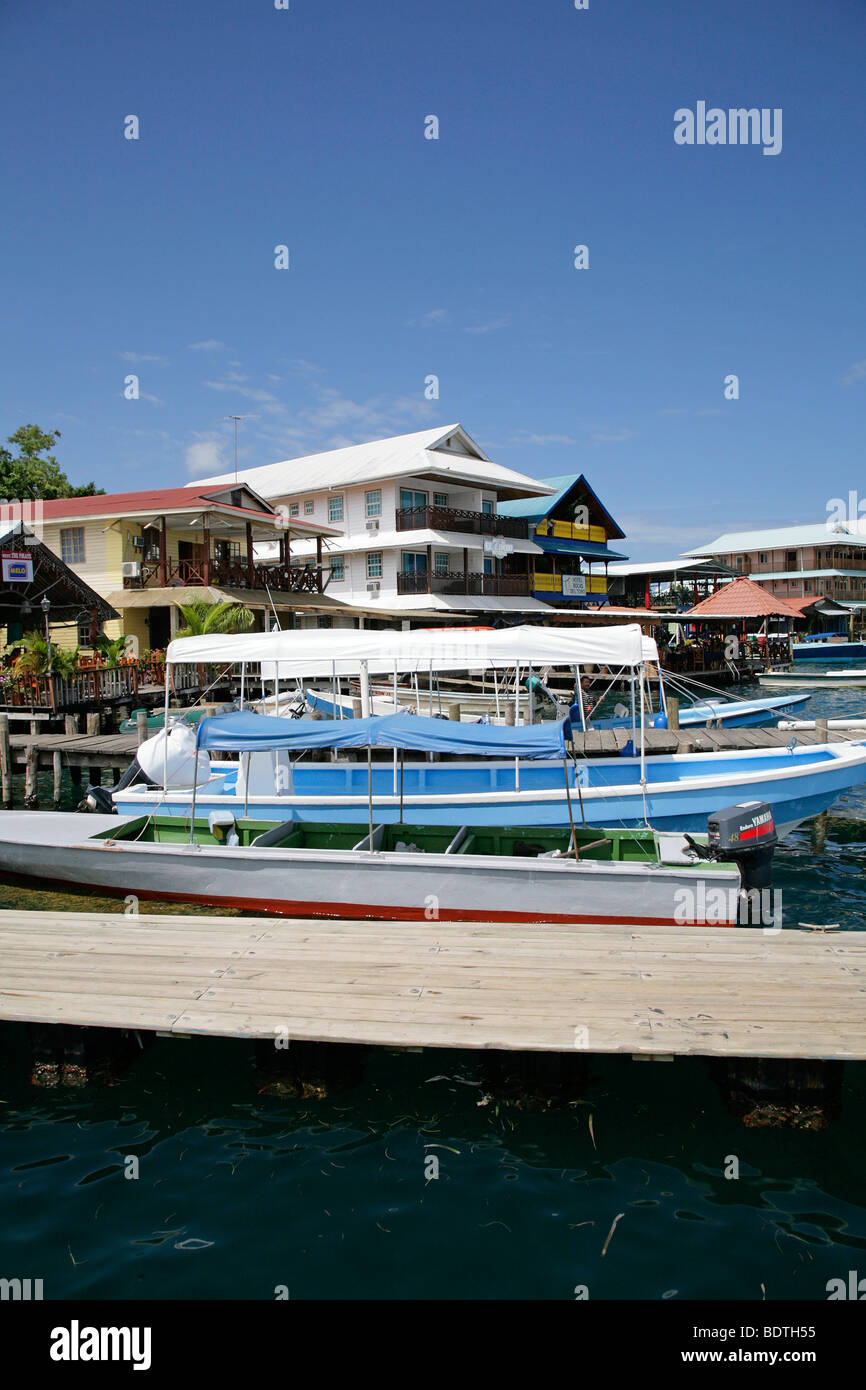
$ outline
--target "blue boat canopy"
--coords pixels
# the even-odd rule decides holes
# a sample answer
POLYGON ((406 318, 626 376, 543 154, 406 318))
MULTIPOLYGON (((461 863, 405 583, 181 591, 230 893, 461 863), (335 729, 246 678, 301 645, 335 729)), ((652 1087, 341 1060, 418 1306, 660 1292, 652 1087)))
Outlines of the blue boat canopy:
POLYGON ((565 740, 570 728, 568 720, 521 726, 499 726, 442 720, 406 713, 347 720, 290 719, 243 711, 225 713, 200 720, 197 731, 197 746, 205 750, 238 752, 350 747, 381 747, 411 749, 415 751, 526 758, 563 758, 566 754, 565 740))

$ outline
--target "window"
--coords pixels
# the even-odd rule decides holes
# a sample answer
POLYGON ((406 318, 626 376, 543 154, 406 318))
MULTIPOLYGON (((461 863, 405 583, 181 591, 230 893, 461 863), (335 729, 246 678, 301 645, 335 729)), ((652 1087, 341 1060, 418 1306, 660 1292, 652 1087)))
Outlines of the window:
POLYGON ((797 550, 788 550, 786 553, 786 567, 789 569, 796 569, 797 565, 797 550))
POLYGON ((401 509, 426 507, 428 499, 428 495, 426 491, 417 491, 407 488, 401 488, 400 495, 400 505, 401 509))
POLYGON ((328 502, 328 518, 330 523, 343 522, 343 495, 338 495, 329 497, 328 502))
POLYGON ((401 563, 403 573, 412 573, 419 572, 426 573, 427 567, 427 555, 426 551, 413 552, 403 551, 401 563))
MULTIPOLYGON (((92 629, 91 616, 88 614, 79 617, 77 621, 77 646, 90 649, 92 646, 92 629)), ((96 633, 102 633, 103 629, 103 623, 96 623, 96 633)))
POLYGON ((313 515, 314 511, 314 500, 304 500, 304 515, 307 516, 313 515))
POLYGON ((289 514, 290 518, 299 518, 299 503, 289 503, 289 514))
POLYGON ((434 505, 438 507, 448 507, 448 495, 441 492, 434 492, 434 505))
POLYGON ((483 573, 486 575, 492 575, 494 571, 493 568, 493 561, 491 557, 485 555, 483 562, 483 573))
POLYGON ((367 518, 377 518, 381 516, 382 512, 382 496, 381 489, 370 490, 365 493, 366 515, 367 518))
POLYGON ((61 557, 64 562, 70 564, 80 564, 85 562, 85 534, 83 526, 73 528, 61 529, 60 535, 61 545, 61 557))
POLYGON ((760 552, 759 555, 759 563, 763 564, 767 564, 769 561, 769 554, 766 552, 760 552))
POLYGON ((434 569, 437 574, 447 574, 449 571, 449 556, 447 552, 436 552, 434 558, 434 569))
POLYGON ((813 593, 813 580, 804 580, 804 589, 805 593, 813 593))
POLYGON ((492 501, 483 500, 482 503, 482 513, 491 517, 494 513, 494 505, 492 501))
POLYGON ((345 558, 343 555, 332 555, 330 558, 330 574, 331 582, 343 582, 345 578, 345 568, 344 564, 345 558))
POLYGON ((382 577, 382 563, 383 555, 381 551, 369 552, 366 557, 366 575, 368 580, 379 579, 382 577))

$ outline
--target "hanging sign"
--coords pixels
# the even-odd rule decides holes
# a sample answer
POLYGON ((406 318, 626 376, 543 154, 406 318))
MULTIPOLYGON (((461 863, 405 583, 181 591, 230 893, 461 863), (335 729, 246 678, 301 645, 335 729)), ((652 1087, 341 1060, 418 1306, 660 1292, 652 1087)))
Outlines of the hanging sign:
POLYGON ((2 580, 6 583, 33 583, 33 558, 31 553, 25 552, 10 552, 2 552, 2 580))
POLYGON ((572 575, 562 575, 562 592, 564 597, 586 597, 586 580, 585 576, 572 575))

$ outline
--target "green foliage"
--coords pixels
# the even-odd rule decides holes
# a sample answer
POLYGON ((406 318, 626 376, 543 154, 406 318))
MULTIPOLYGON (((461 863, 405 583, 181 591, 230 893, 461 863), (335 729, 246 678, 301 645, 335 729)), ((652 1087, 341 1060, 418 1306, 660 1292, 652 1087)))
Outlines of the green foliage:
POLYGON ((37 425, 29 424, 21 427, 7 438, 7 443, 15 447, 16 452, 0 446, 0 497, 10 500, 49 499, 93 495, 104 492, 92 482, 75 487, 58 465, 56 457, 50 452, 61 435, 56 429, 45 434, 37 425))
POLYGON ((44 675, 50 671, 66 679, 76 671, 79 654, 79 649, 69 650, 61 649, 52 644, 50 650, 45 636, 37 631, 28 632, 15 644, 21 651, 13 666, 13 670, 16 675, 44 675))
POLYGON ((121 659, 126 655, 127 639, 124 635, 112 640, 102 633, 96 635, 94 650, 104 657, 109 667, 116 667, 121 659))
POLYGON ((255 614, 249 609, 232 601, 210 603, 204 600, 198 600, 186 605, 178 605, 179 611, 183 618, 185 626, 177 632, 177 637, 184 637, 223 633, 235 633, 245 631, 254 626, 255 614))

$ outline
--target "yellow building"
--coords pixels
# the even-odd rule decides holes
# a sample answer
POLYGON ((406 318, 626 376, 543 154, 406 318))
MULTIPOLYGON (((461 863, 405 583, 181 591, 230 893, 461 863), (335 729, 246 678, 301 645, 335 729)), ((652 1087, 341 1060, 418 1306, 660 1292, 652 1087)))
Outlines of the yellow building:
MULTIPOLYGON (((285 509, 275 510, 246 485, 223 485, 204 488, 178 488, 52 500, 43 502, 41 531, 44 544, 121 614, 102 628, 108 637, 127 636, 136 651, 163 650, 183 621, 178 606, 197 600, 237 600, 260 614, 262 627, 267 625, 267 613, 283 613, 282 626, 287 626, 294 611, 323 612, 344 607, 324 593, 329 574, 322 552, 323 540, 342 535, 338 528, 289 517, 285 509), (317 558, 298 561, 292 557, 292 542, 314 538, 317 558), (266 543, 273 556, 266 564, 257 559, 256 547, 266 543)), ((84 623, 52 631, 52 640, 63 647, 90 646, 94 635, 84 623)))

